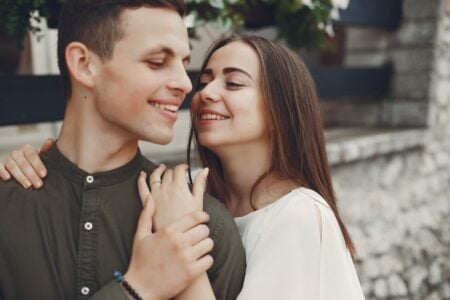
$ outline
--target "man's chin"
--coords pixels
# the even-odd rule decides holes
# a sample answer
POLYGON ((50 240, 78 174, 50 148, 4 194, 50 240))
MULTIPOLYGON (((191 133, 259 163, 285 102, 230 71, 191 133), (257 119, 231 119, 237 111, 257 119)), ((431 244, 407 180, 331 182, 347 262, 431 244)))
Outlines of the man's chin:
POLYGON ((173 134, 169 135, 162 135, 157 137, 153 136, 144 136, 139 139, 153 144, 162 145, 166 145, 173 141, 173 134))

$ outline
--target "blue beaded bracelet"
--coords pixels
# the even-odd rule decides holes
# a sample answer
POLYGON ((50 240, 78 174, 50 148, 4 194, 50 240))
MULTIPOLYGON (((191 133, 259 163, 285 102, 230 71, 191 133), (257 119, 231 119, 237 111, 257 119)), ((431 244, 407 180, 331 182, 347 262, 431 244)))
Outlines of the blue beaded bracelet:
POLYGON ((130 285, 125 279, 120 271, 115 271, 114 274, 115 281, 122 285, 127 292, 132 296, 134 300, 142 300, 142 298, 130 285))

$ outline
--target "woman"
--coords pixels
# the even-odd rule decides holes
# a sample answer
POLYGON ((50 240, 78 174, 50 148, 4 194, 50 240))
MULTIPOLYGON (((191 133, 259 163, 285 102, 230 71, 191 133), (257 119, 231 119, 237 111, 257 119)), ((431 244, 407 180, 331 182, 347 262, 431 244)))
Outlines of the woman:
MULTIPOLYGON (((285 48, 260 37, 246 37, 234 36, 219 41, 212 46, 201 69, 197 90, 191 106, 193 129, 191 136, 197 146, 203 167, 209 167, 208 191, 223 202, 235 217, 247 254, 247 272, 239 299, 364 299, 352 260, 355 254, 354 245, 339 213, 332 186, 317 98, 313 81, 307 69, 297 56, 285 48)), ((160 167, 150 177, 151 183, 170 188, 163 179, 164 167, 160 167)), ((144 183, 143 175, 139 180, 139 188, 143 199, 152 193, 144 183)))

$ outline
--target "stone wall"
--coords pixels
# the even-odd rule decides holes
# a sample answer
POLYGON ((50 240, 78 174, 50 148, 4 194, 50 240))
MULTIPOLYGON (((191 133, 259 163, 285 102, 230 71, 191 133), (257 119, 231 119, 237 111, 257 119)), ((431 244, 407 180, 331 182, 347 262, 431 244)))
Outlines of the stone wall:
POLYGON ((333 178, 341 208, 349 226, 358 250, 358 271, 367 299, 450 299, 450 104, 450 0, 404 0, 404 23, 393 39, 392 47, 386 51, 394 63, 395 72, 390 103, 391 107, 385 113, 385 122, 395 126, 426 126, 426 137, 415 148, 371 157, 346 163, 336 163, 333 167, 333 178))
MULTIPOLYGON (((367 126, 374 125, 413 127, 418 126, 426 126, 428 119, 426 113, 429 109, 429 88, 432 80, 430 71, 434 68, 435 44, 438 32, 439 11, 447 4, 441 5, 441 0, 403 0, 402 17, 399 28, 393 31, 383 29, 369 28, 348 27, 346 31, 346 56, 344 62, 345 66, 381 66, 385 64, 392 64, 393 70, 390 94, 381 102, 363 102, 363 106, 353 105, 353 107, 359 107, 355 115, 349 122, 367 126), (361 107, 365 108, 361 115, 361 107)), ((344 124, 346 117, 340 117, 340 124, 344 124)), ((351 106, 346 105, 347 109, 342 114, 352 110, 351 106)), ((357 104, 362 99, 355 99, 353 103, 357 104)), ((448 62, 441 65, 446 64, 448 71, 448 62)))
POLYGON ((368 160, 335 166, 333 170, 333 177, 336 190, 344 216, 348 223, 358 251, 358 273, 367 299, 450 299, 450 258, 449 167, 448 152, 425 149, 416 149, 405 152, 376 157, 368 160))

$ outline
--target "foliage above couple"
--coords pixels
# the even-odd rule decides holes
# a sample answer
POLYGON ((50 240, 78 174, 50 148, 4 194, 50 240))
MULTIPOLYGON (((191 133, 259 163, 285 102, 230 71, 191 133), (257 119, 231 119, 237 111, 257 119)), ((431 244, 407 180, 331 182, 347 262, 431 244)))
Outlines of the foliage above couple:
POLYGON ((19 40, 22 40, 25 34, 28 30, 34 33, 38 33, 39 29, 37 25, 40 21, 39 15, 45 17, 49 20, 57 20, 61 6, 61 4, 65 0, 0 0, 0 34, 4 34, 15 37, 19 40))
POLYGON ((188 11, 187 22, 195 36, 195 28, 208 23, 213 23, 220 26, 224 31, 237 30, 242 27, 252 29, 273 25, 277 29, 278 37, 286 40, 289 45, 294 48, 323 46, 325 36, 333 34, 332 27, 332 20, 339 18, 339 9, 346 9, 350 0, 234 0, 187 0, 188 11))
MULTIPOLYGON (((331 26, 332 19, 337 18, 339 9, 345 9, 350 0, 224 0, 186 0, 189 14, 185 20, 190 29, 191 36, 195 37, 195 29, 207 23, 213 23, 225 30, 238 30, 243 27, 256 28, 263 26, 272 25, 276 27, 279 37, 286 40, 290 46, 295 48, 313 46, 322 46, 326 35, 332 33, 331 26)), ((0 32, 15 37, 20 41, 28 30, 34 33, 39 32, 39 27, 35 24, 39 22, 38 16, 43 16, 52 21, 57 19, 61 4, 65 0, 1 0, 0 5, 0 32)))

